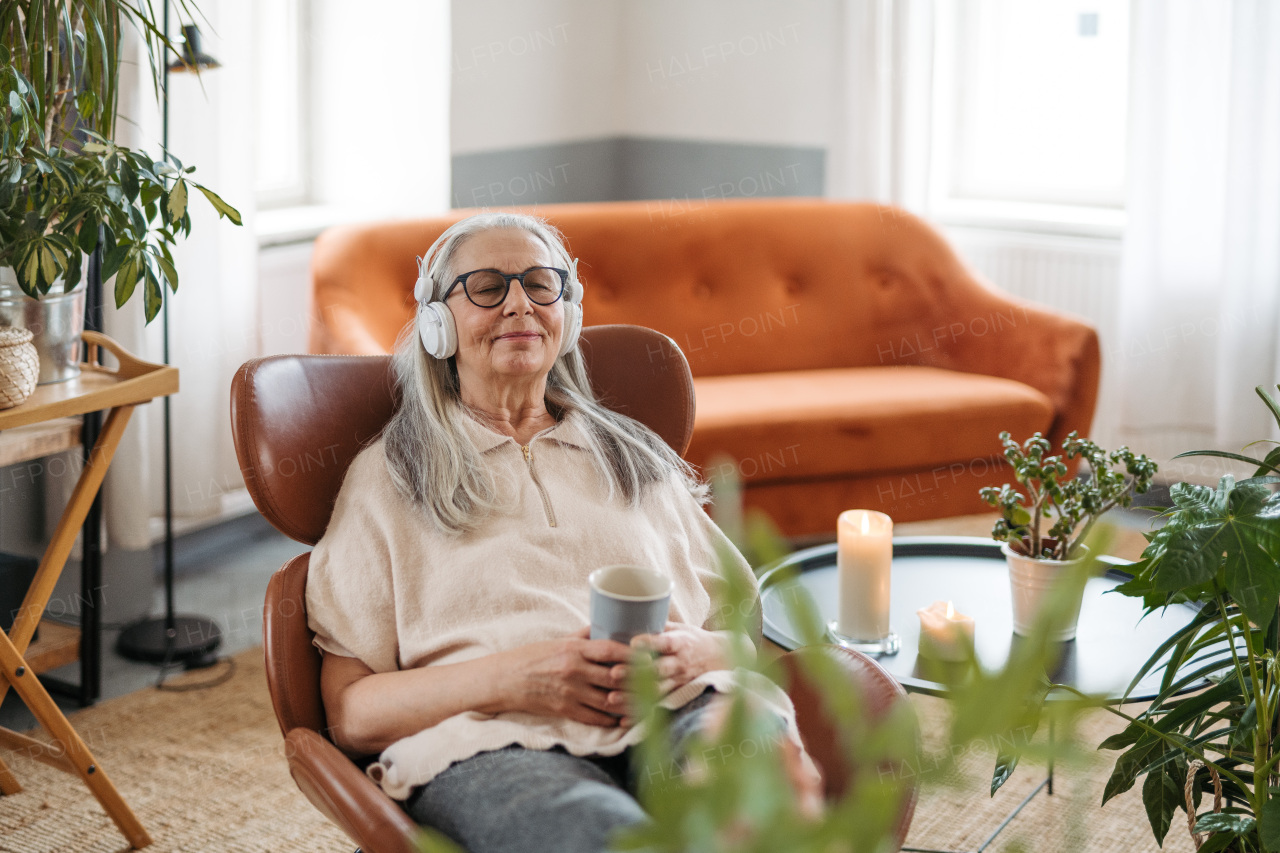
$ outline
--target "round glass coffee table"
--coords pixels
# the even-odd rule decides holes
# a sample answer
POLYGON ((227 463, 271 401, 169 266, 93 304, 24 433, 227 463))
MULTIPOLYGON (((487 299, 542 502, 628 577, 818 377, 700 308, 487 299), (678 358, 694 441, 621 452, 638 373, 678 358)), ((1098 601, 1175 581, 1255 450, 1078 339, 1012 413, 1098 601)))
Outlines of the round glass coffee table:
MULTIPOLYGON (((874 657, 908 691, 946 697, 950 685, 964 678, 963 665, 934 662, 918 655, 919 621, 916 611, 936 601, 951 601, 957 611, 975 618, 975 654, 981 666, 989 671, 1003 667, 1019 637, 1012 633, 1011 593, 1005 561, 998 542, 966 537, 902 537, 894 539, 891 583, 890 628, 900 636, 899 652, 874 657)), ((1058 666, 1048 674, 1050 680, 1114 702, 1146 701, 1158 694, 1163 668, 1157 668, 1125 694, 1134 675, 1168 637, 1191 621, 1196 611, 1188 605, 1175 604, 1144 617, 1141 600, 1107 592, 1132 576, 1124 572, 1125 561, 1103 557, 1107 572, 1086 582, 1076 639, 1061 645, 1058 666)), ((837 617, 838 597, 835 543, 796 552, 768 569, 760 578, 764 637, 790 651, 802 644, 787 603, 798 587, 809 593, 823 625, 837 617)), ((1012 811, 974 852, 982 852, 1042 789, 1053 793, 1053 767, 1050 763, 1047 776, 1012 811)), ((923 848, 903 847, 914 853, 951 853, 923 848)), ((1203 681, 1186 688, 1191 692, 1208 684, 1203 681)))
MULTIPOLYGON (((875 658, 908 691, 943 696, 954 681, 955 667, 918 656, 919 620, 916 611, 936 601, 951 601, 957 611, 975 618, 975 655, 984 669, 996 670, 1006 662, 1013 644, 1022 640, 1012 633, 1011 595, 1005 562, 998 543, 991 540, 965 537, 896 537, 892 566, 890 627, 901 637, 899 652, 875 658)), ((1131 576, 1122 571, 1123 561, 1105 557, 1100 559, 1110 567, 1103 576, 1087 581, 1075 640, 1063 643, 1057 668, 1048 674, 1051 680, 1109 700, 1142 701, 1155 697, 1163 670, 1153 672, 1123 696, 1134 674, 1171 634, 1190 622, 1196 611, 1187 605, 1177 604, 1143 617, 1142 600, 1108 592, 1131 576)), ((769 569, 760 579, 764 636, 789 651, 802 644, 787 605, 795 583, 810 593, 824 624, 837 616, 836 544, 830 544, 799 551, 769 569)))

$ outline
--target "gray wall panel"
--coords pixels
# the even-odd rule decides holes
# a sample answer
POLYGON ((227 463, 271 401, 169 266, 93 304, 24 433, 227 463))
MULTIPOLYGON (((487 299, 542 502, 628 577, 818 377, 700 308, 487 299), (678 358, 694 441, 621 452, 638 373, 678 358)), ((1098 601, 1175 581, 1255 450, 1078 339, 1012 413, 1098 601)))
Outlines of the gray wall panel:
POLYGON ((620 199, 700 199, 785 196, 822 196, 825 188, 825 150, 818 148, 755 145, 681 140, 625 138, 619 140, 620 199))
POLYGON ((520 206, 536 204, 611 200, 615 198, 617 140, 591 140, 532 147, 516 148, 457 155, 452 158, 452 207, 520 206))
POLYGON ((825 189, 825 150, 813 147, 773 146, 696 141, 623 137, 456 155, 452 158, 453 207, 474 207, 616 200, 745 198, 779 196, 823 196, 825 189))

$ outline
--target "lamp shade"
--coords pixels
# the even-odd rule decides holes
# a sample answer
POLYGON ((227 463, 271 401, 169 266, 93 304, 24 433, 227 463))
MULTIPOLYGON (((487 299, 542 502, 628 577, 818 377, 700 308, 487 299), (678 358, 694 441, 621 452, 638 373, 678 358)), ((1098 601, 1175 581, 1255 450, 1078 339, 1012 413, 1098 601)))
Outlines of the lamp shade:
POLYGON ((181 57, 170 63, 168 67, 171 72, 183 72, 209 68, 220 68, 220 62, 202 51, 200 30, 197 25, 191 24, 182 26, 183 39, 181 50, 181 57))

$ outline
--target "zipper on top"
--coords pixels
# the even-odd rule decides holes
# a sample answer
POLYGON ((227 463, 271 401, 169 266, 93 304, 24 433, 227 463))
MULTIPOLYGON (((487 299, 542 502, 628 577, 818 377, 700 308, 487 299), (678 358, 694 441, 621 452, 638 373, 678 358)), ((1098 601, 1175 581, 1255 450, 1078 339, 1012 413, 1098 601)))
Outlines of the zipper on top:
POLYGON ((537 475, 530 445, 523 445, 522 450, 531 478, 538 490, 542 500, 544 510, 549 526, 553 528, 557 526, 553 510, 548 495, 537 475))

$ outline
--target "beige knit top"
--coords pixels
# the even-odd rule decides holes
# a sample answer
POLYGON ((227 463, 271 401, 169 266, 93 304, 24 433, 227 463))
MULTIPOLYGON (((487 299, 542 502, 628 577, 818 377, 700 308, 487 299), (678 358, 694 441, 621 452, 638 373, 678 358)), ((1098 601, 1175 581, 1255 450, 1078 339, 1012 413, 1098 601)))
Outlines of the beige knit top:
MULTIPOLYGON (((730 569, 755 583, 752 570, 675 477, 647 488, 638 507, 627 507, 619 495, 611 499, 586 450, 580 415, 569 414, 558 424, 534 436, 527 449, 467 417, 467 431, 495 479, 502 507, 477 531, 459 535, 443 534, 395 488, 388 471, 381 438, 358 454, 345 476, 328 529, 311 555, 306 594, 308 619, 320 650, 359 659, 376 672, 461 662, 535 642, 566 636, 589 624, 588 573, 602 566, 620 563, 647 565, 670 575, 674 580, 669 619, 719 630, 724 622, 716 554, 718 544, 737 557, 730 569)), ((401 799, 456 761, 511 744, 542 750, 559 744, 574 755, 615 755, 644 737, 644 725, 608 728, 517 711, 494 715, 472 711, 458 714, 389 746, 367 770, 391 797, 401 799)), ((783 716, 797 743, 793 707, 783 691, 755 673, 711 671, 667 695, 661 704, 676 709, 712 686, 723 693, 739 682, 783 716)))

